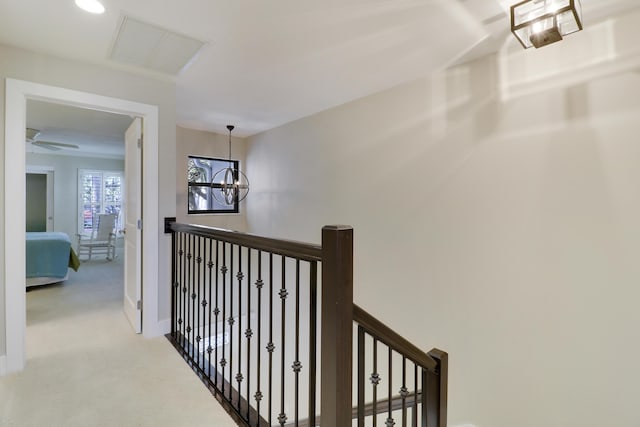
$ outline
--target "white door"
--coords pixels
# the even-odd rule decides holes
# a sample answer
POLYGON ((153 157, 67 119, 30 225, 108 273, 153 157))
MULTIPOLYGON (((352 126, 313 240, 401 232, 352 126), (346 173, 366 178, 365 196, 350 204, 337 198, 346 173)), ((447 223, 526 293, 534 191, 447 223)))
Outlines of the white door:
POLYGON ((125 133, 125 221, 124 296, 124 311, 135 332, 142 333, 142 283, 141 278, 142 226, 141 222, 142 214, 141 167, 142 133, 141 118, 136 118, 125 133))

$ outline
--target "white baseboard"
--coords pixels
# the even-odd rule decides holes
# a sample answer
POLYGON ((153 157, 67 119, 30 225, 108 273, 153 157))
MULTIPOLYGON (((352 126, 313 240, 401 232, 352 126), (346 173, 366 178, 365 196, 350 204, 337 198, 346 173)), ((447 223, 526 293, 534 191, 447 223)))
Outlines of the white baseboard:
POLYGON ((2 355, 1 357, 0 355, 0 377, 5 376, 7 373, 6 359, 6 355, 2 355))

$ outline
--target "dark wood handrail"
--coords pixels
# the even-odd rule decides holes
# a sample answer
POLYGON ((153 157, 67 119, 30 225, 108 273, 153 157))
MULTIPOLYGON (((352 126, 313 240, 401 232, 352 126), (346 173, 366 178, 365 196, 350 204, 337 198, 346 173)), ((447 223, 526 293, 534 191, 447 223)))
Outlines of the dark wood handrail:
POLYGON ((353 303, 353 320, 360 325, 371 335, 380 341, 397 351, 425 369, 437 374, 438 372, 438 363, 434 359, 380 321, 361 308, 357 305, 353 303))
POLYGON ((170 228, 174 231, 189 233, 194 235, 221 240, 238 245, 306 261, 322 261, 322 251, 321 246, 296 241, 270 238, 241 232, 199 225, 176 223, 172 223, 170 228))

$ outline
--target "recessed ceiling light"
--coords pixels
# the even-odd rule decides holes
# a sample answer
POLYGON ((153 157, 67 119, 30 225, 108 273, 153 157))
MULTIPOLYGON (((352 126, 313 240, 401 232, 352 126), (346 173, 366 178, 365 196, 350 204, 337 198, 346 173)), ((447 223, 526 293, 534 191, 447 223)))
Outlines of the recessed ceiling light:
POLYGON ((86 11, 91 13, 98 14, 104 13, 105 7, 97 0, 75 0, 76 5, 82 9, 86 11))

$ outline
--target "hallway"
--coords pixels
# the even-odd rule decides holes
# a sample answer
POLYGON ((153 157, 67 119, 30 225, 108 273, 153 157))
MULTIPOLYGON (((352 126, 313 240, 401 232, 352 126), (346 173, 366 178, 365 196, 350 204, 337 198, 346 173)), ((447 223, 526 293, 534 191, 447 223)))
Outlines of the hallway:
POLYGON ((32 289, 27 292, 27 368, 23 372, 0 378, 0 427, 99 427, 156 427, 203 426, 232 427, 236 425, 165 338, 146 339, 134 334, 122 311, 122 271, 123 253, 113 263, 98 259, 83 264, 77 273, 70 270, 67 282, 32 289))

